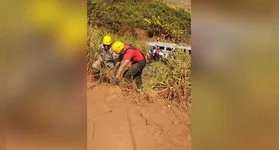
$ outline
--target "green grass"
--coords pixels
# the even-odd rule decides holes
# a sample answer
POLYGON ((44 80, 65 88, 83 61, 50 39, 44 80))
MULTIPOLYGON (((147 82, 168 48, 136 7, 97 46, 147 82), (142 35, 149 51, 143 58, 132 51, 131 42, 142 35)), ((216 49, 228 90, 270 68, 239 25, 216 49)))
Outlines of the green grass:
POLYGON ((175 8, 169 6, 165 3, 160 3, 155 0, 108 0, 104 1, 96 0, 87 0, 88 12, 88 25, 93 27, 98 26, 99 28, 103 28, 112 33, 114 33, 126 38, 126 32, 129 32, 129 34, 135 34, 136 29, 146 30, 144 31, 148 33, 149 37, 157 37, 155 36, 164 37, 167 39, 173 39, 184 42, 189 40, 191 33, 191 14, 190 10, 175 6, 175 8), (146 22, 145 19, 151 20, 151 24, 146 22), (160 19, 157 19, 159 15, 160 19))

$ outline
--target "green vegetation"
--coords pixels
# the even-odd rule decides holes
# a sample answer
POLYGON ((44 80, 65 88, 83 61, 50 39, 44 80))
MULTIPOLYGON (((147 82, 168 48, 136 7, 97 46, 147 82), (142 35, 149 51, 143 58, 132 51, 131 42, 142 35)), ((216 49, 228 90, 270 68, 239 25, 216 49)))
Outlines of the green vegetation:
POLYGON ((136 37, 135 32, 136 29, 140 29, 145 30, 147 35, 150 37, 156 36, 163 37, 167 39, 173 38, 177 40, 188 41, 191 33, 191 13, 181 8, 177 10, 173 8, 168 7, 166 3, 159 3, 154 0, 108 0, 104 1, 100 0, 88 0, 88 26, 96 26, 99 28, 103 28, 112 33, 124 36, 126 33, 130 33, 136 37))
MULTIPOLYGON (((88 57, 87 68, 90 73, 91 65, 95 59, 97 47, 101 42, 104 35, 108 34, 112 37, 114 41, 119 40, 136 47, 145 53, 146 51, 145 46, 150 37, 162 37, 166 39, 174 39, 178 42, 184 42, 188 41, 191 33, 190 26, 191 28, 191 14, 184 9, 174 9, 163 3, 159 3, 154 0, 107 0, 103 1, 99 0, 88 0, 88 57)), ((165 65, 159 62, 148 64, 145 68, 143 74, 143 80, 144 92, 148 92, 150 90, 155 90, 160 91, 160 95, 167 100, 175 100, 182 104, 189 104, 190 100, 191 82, 191 58, 189 54, 181 52, 176 52, 176 59, 171 60, 165 65)), ((130 90, 132 85, 126 85, 129 87, 124 87, 125 85, 121 84, 123 90, 130 90)))

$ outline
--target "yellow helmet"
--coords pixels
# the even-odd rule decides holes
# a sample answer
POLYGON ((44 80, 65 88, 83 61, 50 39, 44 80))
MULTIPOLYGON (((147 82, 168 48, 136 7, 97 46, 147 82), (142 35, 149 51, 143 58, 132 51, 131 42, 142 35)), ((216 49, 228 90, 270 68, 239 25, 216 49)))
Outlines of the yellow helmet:
POLYGON ((112 50, 114 53, 119 54, 122 50, 124 47, 124 43, 120 42, 121 41, 116 41, 112 46, 112 50))
POLYGON ((111 45, 112 43, 112 38, 110 36, 106 35, 103 39, 103 44, 106 45, 111 45))

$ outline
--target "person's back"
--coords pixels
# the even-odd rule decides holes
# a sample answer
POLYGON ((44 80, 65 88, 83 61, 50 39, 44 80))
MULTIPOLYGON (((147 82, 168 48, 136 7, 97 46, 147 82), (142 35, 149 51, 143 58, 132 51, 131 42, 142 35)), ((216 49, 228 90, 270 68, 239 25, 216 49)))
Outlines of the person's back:
POLYGON ((141 61, 146 58, 144 56, 142 53, 139 49, 132 47, 128 45, 125 45, 124 47, 124 51, 126 51, 122 54, 120 56, 121 59, 129 60, 134 63, 137 62, 141 61))
POLYGON ((116 79, 119 79, 122 73, 124 74, 123 75, 123 78, 130 82, 133 80, 136 80, 137 88, 140 89, 142 88, 142 82, 141 77, 143 69, 146 65, 146 60, 144 54, 138 49, 125 44, 119 41, 117 41, 112 45, 112 49, 115 53, 119 54, 119 59, 116 65, 116 67, 120 64, 116 75, 116 79), (127 69, 124 73, 122 72, 124 71, 129 62, 132 62, 131 68, 130 66, 128 70, 127 69))

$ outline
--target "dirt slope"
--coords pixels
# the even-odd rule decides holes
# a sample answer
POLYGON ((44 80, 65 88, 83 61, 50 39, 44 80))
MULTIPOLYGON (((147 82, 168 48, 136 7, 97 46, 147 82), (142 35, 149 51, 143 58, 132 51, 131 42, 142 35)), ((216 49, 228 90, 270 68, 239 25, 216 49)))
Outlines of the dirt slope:
MULTIPOLYGON (((189 120, 185 112, 181 112, 178 108, 167 105, 155 92, 147 95, 139 95, 134 97, 148 98, 149 100, 141 104, 134 104, 135 101, 123 95, 122 91, 119 87, 99 86, 87 91, 87 113, 88 118, 87 127, 87 138, 88 150, 190 150, 190 129, 189 120)), ((12 130, 6 130, 6 149, 13 150, 64 150, 79 150, 84 147, 84 143, 69 143, 69 141, 58 141, 54 140, 48 141, 42 138, 34 139, 37 136, 30 136, 30 134, 23 134, 17 133, 12 130)))
POLYGON ((88 108, 88 150, 163 150, 190 150, 190 134, 188 120, 186 113, 180 111, 176 108, 169 105, 165 105, 164 101, 154 94, 150 94, 149 98, 153 99, 153 103, 147 103, 140 105, 133 104, 133 100, 127 98, 127 96, 123 96, 120 88, 116 87, 101 86, 97 86, 87 92, 88 108))

